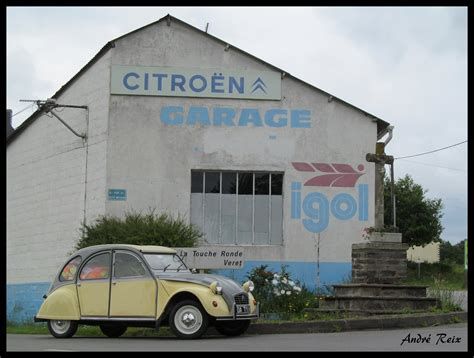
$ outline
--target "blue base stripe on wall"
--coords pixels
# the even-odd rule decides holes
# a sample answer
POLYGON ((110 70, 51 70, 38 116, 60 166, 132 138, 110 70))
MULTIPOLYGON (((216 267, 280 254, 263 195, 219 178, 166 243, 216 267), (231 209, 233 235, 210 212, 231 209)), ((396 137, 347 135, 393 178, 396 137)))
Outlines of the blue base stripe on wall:
POLYGON ((51 284, 52 283, 26 283, 22 284, 7 284, 7 323, 28 323, 32 322, 34 317, 38 311, 43 301, 43 295, 47 293, 51 284))
POLYGON ((226 269, 212 270, 212 272, 218 274, 229 277, 240 283, 245 282, 250 271, 254 268, 263 265, 268 265, 267 270, 279 273, 281 270, 281 265, 287 265, 286 270, 290 273, 290 277, 295 280, 299 280, 308 290, 315 291, 318 287, 321 292, 327 291, 329 285, 345 282, 349 282, 351 278, 351 271, 352 267, 351 262, 340 262, 336 263, 330 262, 323 262, 319 264, 319 288, 317 285, 318 283, 317 264, 313 262, 286 262, 264 261, 246 261, 242 269, 226 269))

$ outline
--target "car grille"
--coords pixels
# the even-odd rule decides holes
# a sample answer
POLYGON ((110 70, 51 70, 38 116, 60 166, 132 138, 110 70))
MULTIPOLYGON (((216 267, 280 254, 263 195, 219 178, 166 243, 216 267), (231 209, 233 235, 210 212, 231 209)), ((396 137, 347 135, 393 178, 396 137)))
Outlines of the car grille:
POLYGON ((247 294, 243 293, 242 293, 234 296, 235 302, 237 304, 249 304, 249 299, 247 294))

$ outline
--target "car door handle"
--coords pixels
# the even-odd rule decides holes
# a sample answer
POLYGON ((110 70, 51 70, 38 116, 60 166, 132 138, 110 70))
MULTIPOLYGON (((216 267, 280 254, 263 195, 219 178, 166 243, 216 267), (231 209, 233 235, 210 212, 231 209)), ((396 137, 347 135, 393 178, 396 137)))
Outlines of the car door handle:
POLYGON ((118 283, 116 282, 112 282, 112 285, 116 285, 118 283))
POLYGON ((77 287, 81 287, 81 283, 77 283, 77 287))

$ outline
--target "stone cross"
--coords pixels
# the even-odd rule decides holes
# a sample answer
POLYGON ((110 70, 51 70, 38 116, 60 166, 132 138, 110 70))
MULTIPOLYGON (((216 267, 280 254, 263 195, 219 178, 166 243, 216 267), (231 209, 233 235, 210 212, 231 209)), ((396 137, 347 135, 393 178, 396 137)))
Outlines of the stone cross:
POLYGON ((385 164, 393 164, 394 157, 385 154, 384 149, 385 144, 382 142, 376 142, 376 154, 370 153, 366 153, 366 160, 369 162, 374 162, 375 164, 375 229, 384 229, 384 184, 385 164))

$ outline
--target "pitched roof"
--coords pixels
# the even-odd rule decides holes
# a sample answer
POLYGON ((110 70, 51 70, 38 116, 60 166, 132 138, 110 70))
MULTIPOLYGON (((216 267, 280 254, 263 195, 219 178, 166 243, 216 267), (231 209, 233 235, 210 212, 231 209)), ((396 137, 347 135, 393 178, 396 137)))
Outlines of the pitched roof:
MULTIPOLYGON (((364 113, 369 119, 374 119, 377 123, 377 138, 379 139, 385 135, 389 123, 353 105, 300 79, 293 76, 287 72, 260 59, 234 46, 191 25, 168 14, 156 21, 139 28, 123 35, 110 41, 81 69, 51 97, 56 99, 67 89, 89 68, 94 64, 111 48, 115 47, 115 41, 119 40, 127 36, 166 20, 169 25, 171 21, 174 21, 200 33, 204 34, 210 38, 224 45, 228 45, 234 49, 259 62, 267 66, 276 71, 283 73, 287 76, 300 82, 314 90, 316 90, 326 94, 333 100, 335 99, 346 105, 364 113)), ((7 145, 11 142, 33 122, 37 118, 41 115, 42 110, 38 109, 18 127, 11 133, 7 137, 7 145)))

